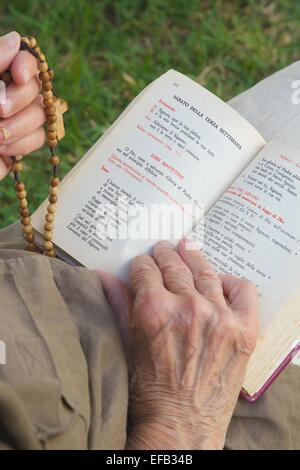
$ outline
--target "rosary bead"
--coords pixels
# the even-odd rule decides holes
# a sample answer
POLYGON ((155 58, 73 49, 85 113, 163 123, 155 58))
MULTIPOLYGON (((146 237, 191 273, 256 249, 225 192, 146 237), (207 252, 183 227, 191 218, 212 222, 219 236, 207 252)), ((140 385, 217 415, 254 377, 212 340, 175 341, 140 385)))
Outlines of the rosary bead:
POLYGON ((51 203, 47 206, 47 210, 50 214, 54 214, 56 211, 56 205, 51 203))
POLYGON ((38 63, 38 68, 40 72, 46 72, 48 69, 48 65, 46 61, 42 61, 38 63))
POLYGON ((44 252, 45 255, 51 257, 56 257, 56 253, 54 249, 50 249, 52 250, 46 250, 48 251, 44 252))
POLYGON ((27 208, 28 204, 27 200, 25 199, 21 199, 20 198, 19 203, 20 208, 25 209, 23 208, 27 208))
POLYGON ((52 222, 54 221, 55 217, 53 214, 47 213, 45 217, 46 221, 51 223, 52 222))
POLYGON ((47 123, 47 130, 50 131, 57 131, 57 125, 56 123, 52 123, 52 124, 47 123))
POLYGON ((30 217, 24 217, 22 220, 22 224, 25 226, 32 224, 31 223, 30 217))
POLYGON ((52 90, 52 83, 49 81, 44 81, 42 84, 42 89, 43 91, 47 91, 52 90))
POLYGON ((39 59, 41 63, 43 63, 47 60, 46 59, 45 55, 41 52, 39 54, 39 59))
POLYGON ((49 91, 43 91, 42 94, 44 99, 49 99, 53 98, 53 94, 52 90, 47 90, 49 91))
POLYGON ((49 222, 47 222, 44 226, 44 230, 47 231, 52 231, 54 227, 53 223, 49 222))
POLYGON ((57 196, 53 195, 50 195, 48 199, 50 203, 55 204, 57 201, 57 196))
POLYGON ((55 130, 56 131, 47 130, 47 138, 50 139, 56 139, 57 137, 57 131, 55 130))
POLYGON ((44 239, 47 241, 51 241, 53 236, 52 231, 45 231, 44 234, 44 239))
POLYGON ((12 170, 17 173, 17 172, 21 172, 22 170, 22 164, 19 162, 15 162, 12 166, 12 170))
POLYGON ((60 179, 57 177, 53 177, 53 175, 50 179, 51 186, 54 187, 58 186, 60 182, 60 179))
POLYGON ((53 98, 46 99, 44 98, 43 102, 45 107, 52 106, 53 104, 53 98))
POLYGON ((58 166, 60 162, 60 160, 58 156, 54 155, 53 154, 50 158, 50 161, 51 165, 56 166, 58 166))
POLYGON ((50 186, 49 189, 49 194, 55 196, 57 195, 58 189, 59 188, 50 186))
POLYGON ((29 243, 26 248, 28 251, 34 251, 32 252, 36 251, 36 247, 35 247, 34 243, 29 243))
POLYGON ((35 47, 35 51, 38 55, 39 53, 40 55, 41 51, 40 47, 35 47))
POLYGON ((27 226, 23 226, 23 231, 25 234, 29 234, 32 233, 33 230, 32 225, 25 225, 27 226))
POLYGON ((44 241, 43 246, 45 250, 50 251, 53 247, 53 243, 50 241, 44 241))
POLYGON ((58 145, 58 140, 56 139, 47 139, 47 143, 50 148, 54 148, 55 147, 58 145))
POLYGON ((28 208, 21 208, 20 207, 19 212, 22 218, 28 217, 29 216, 29 212, 28 208))
POLYGON ((25 187, 24 183, 20 182, 16 182, 15 187, 18 192, 21 191, 22 191, 26 188, 25 187))
POLYGON ((30 46, 31 48, 35 48, 37 44, 37 42, 35 38, 31 36, 29 39, 30 39, 30 46))
POLYGON ((25 190, 21 190, 23 191, 17 191, 17 193, 16 194, 18 199, 22 199, 21 200, 26 198, 27 194, 25 190))
POLYGON ((51 106, 47 106, 45 112, 47 116, 52 115, 56 115, 56 109, 54 105, 49 105, 51 106))
POLYGON ((51 116, 47 116, 47 123, 49 124, 53 124, 57 122, 57 116, 55 115, 49 115, 51 116))
POLYGON ((26 45, 27 43, 27 46, 31 47, 30 40, 29 38, 25 37, 21 37, 21 42, 25 43, 26 45))
POLYGON ((29 242, 33 242, 34 240, 34 234, 32 233, 28 234, 24 234, 26 235, 26 240, 29 242))
POLYGON ((40 72, 39 74, 39 77, 40 81, 44 82, 48 82, 50 80, 50 76, 48 71, 44 72, 40 72))
POLYGON ((51 81, 54 77, 54 71, 50 68, 49 67, 48 71, 50 78, 51 81))

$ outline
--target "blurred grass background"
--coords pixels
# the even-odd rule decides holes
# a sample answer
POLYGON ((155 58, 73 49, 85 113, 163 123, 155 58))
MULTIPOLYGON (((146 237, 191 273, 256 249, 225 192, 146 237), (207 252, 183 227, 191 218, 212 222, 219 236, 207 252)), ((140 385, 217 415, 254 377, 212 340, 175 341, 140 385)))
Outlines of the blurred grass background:
MULTIPOLYGON (((61 174, 65 174, 114 120, 134 96, 152 80, 170 68, 174 68, 197 80, 224 100, 228 99, 249 87, 259 80, 294 61, 299 59, 300 37, 300 2, 296 0, 260 1, 180 0, 56 0, 10 0, 0 4, 0 36, 14 29, 23 34, 35 36, 55 73, 55 93, 69 101, 70 109, 66 116, 66 137, 60 145, 58 152, 62 159, 61 174)), ((47 151, 41 150, 25 160, 24 176, 32 210, 46 197, 50 171, 47 151)), ((0 183, 0 228, 19 218, 12 179, 8 177, 0 183)))

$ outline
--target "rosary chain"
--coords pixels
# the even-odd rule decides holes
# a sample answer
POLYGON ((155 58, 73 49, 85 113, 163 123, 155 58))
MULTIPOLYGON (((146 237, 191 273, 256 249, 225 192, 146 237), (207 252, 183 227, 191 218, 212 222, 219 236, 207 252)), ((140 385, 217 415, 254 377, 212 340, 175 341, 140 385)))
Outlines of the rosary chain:
MULTIPOLYGON (((50 150, 50 163, 52 167, 52 175, 50 181, 47 210, 45 221, 43 236, 43 253, 48 256, 55 257, 56 253, 52 242, 55 216, 57 205, 57 198, 58 186, 60 181, 58 177, 58 168, 60 161, 59 157, 55 154, 54 149, 58 145, 57 110, 54 103, 53 87, 52 83, 54 76, 53 70, 49 68, 45 55, 41 51, 34 37, 27 37, 23 36, 21 40, 20 50, 25 50, 32 54, 36 59, 39 72, 39 79, 41 83, 41 91, 43 98, 43 103, 45 108, 46 120, 47 144, 50 150)), ((16 195, 19 202, 19 211, 21 218, 23 236, 28 242, 27 249, 31 251, 37 251, 38 249, 35 244, 35 239, 29 211, 25 186, 21 179, 22 163, 12 156, 12 169, 14 176, 16 195)), ((11 79, 10 72, 6 70, 0 77, 7 84, 11 79)))

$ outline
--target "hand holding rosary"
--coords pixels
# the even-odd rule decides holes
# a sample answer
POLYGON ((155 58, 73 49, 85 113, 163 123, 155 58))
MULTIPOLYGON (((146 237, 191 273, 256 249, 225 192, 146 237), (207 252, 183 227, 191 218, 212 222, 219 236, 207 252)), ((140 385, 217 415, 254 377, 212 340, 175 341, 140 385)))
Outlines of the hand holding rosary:
MULTIPOLYGON (((36 39, 32 37, 21 37, 21 43, 20 50, 25 50, 32 54, 36 59, 39 72, 38 77, 41 83, 41 92, 45 109, 46 119, 47 144, 50 150, 50 163, 52 167, 52 175, 50 182, 47 211, 45 218, 44 232, 43 253, 48 256, 53 257, 57 256, 52 242, 57 199, 58 186, 60 181, 58 175, 58 168, 60 160, 54 151, 60 141, 65 135, 63 119, 63 113, 68 109, 67 102, 54 96, 52 83, 54 75, 53 71, 49 67, 45 56, 37 45, 36 39)), ((35 240, 28 207, 27 196, 25 189, 25 185, 21 179, 22 163, 17 160, 15 156, 11 157, 16 193, 19 203, 19 210, 21 218, 23 236, 28 242, 27 249, 31 251, 37 251, 35 240)), ((0 79, 4 81, 7 85, 11 80, 11 75, 8 70, 0 75, 0 79)))

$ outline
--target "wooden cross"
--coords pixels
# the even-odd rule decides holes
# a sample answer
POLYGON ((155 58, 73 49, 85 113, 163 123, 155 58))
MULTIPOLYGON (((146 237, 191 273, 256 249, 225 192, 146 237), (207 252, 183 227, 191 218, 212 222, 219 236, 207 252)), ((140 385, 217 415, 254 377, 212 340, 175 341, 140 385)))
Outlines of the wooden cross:
POLYGON ((65 136, 65 131, 64 124, 63 115, 68 109, 68 105, 66 101, 58 97, 53 97, 53 103, 56 109, 57 123, 57 139, 60 140, 65 136))

